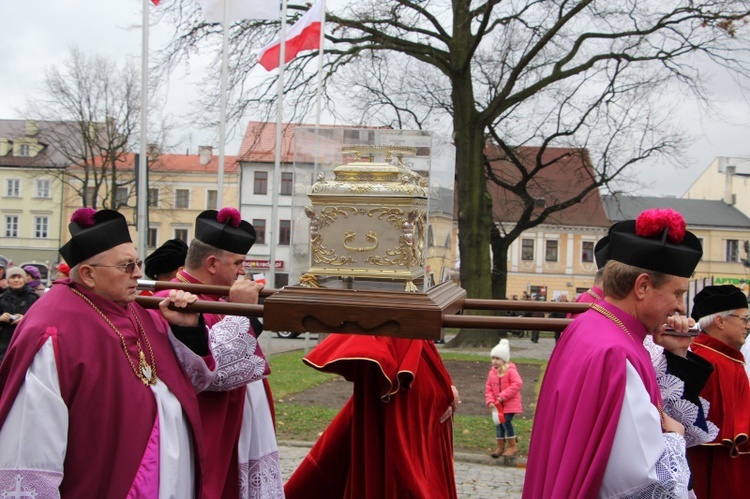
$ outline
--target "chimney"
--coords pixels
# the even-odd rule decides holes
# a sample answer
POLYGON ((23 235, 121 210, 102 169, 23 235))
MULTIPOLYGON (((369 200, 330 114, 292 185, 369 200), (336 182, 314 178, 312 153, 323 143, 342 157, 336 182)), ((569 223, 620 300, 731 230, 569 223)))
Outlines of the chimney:
POLYGON ((207 165, 211 161, 212 157, 212 146, 199 146, 199 163, 202 165, 207 165))
POLYGON ((735 205, 735 198, 732 191, 732 179, 734 175, 736 170, 736 166, 727 165, 725 171, 725 179, 724 202, 728 205, 735 205))

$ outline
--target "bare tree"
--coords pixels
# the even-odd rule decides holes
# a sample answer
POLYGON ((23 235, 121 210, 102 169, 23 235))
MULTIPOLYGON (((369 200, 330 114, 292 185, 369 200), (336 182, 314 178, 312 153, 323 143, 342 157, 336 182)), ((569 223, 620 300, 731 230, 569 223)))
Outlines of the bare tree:
POLYGON ((130 63, 118 68, 111 60, 97 56, 88 57, 75 48, 71 48, 69 58, 58 67, 48 68, 39 97, 31 100, 27 104, 29 115, 46 122, 43 139, 57 151, 61 168, 50 169, 50 173, 72 189, 82 206, 117 210, 128 204, 129 198, 135 194, 133 172, 121 176, 118 171, 138 137, 140 113, 139 73, 130 63), (127 188, 128 196, 117 196, 120 188, 127 188))
MULTIPOLYGON (((452 133, 455 145, 462 284, 473 298, 491 296, 490 247, 494 230, 495 294, 504 293, 504 262, 509 244, 524 230, 545 222, 551 215, 581 200, 594 189, 607 185, 646 157, 674 153, 680 143, 663 112, 660 92, 666 86, 681 86, 683 93, 706 99, 696 64, 702 58, 747 75, 742 57, 747 51, 746 21, 750 13, 749 0, 575 0, 451 0, 366 0, 330 6, 327 13, 325 75, 329 109, 341 116, 357 116, 363 122, 432 129, 438 127, 452 133), (518 146, 587 148, 592 152, 590 181, 582 182, 579 191, 534 211, 534 199, 544 187, 540 173, 553 166, 542 152, 535 158, 519 158, 518 146), (491 200, 487 190, 487 178, 514 196, 519 215, 512 224, 493 225, 491 200), (501 172, 490 166, 502 159, 501 172)), ((232 70, 234 117, 264 109, 268 117, 275 102, 275 72, 260 84, 250 85, 255 51, 269 40, 276 28, 270 22, 246 21, 231 26, 230 66, 232 70)), ((177 25, 178 36, 163 52, 165 68, 206 47, 222 28, 204 23, 190 1, 174 0, 181 7, 163 13, 177 25)), ((285 106, 299 116, 309 112, 315 85, 316 53, 307 53, 292 61, 287 68, 285 106)), ((290 22, 307 8, 290 5, 290 22)))

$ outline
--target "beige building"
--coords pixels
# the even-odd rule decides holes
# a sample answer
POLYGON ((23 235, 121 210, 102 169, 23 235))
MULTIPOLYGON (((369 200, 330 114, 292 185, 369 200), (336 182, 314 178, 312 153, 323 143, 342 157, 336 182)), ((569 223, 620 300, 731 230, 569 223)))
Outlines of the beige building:
POLYGON ((694 276, 695 280, 711 279, 714 284, 734 284, 748 292, 748 282, 750 282, 750 267, 746 246, 750 244, 750 219, 736 207, 719 200, 688 199, 672 198, 625 196, 605 196, 605 203, 608 215, 613 222, 623 220, 636 218, 643 210, 651 208, 669 208, 679 211, 685 219, 688 229, 700 239, 704 253, 696 269, 694 276))
MULTIPOLYGON (((551 301, 563 296, 570 300, 593 285, 593 277, 597 269, 593 251, 596 242, 607 233, 610 222, 604 211, 599 192, 595 189, 579 203, 551 215, 544 223, 525 231, 513 241, 508 253, 506 295, 510 298, 528 293, 533 299, 551 301)), ((543 161, 555 165, 541 171, 535 176, 536 182, 528 188, 535 200, 535 217, 544 207, 557 204, 579 194, 582 185, 589 183, 592 173, 587 151, 579 149, 547 148, 543 156, 543 161)), ((504 233, 512 231, 523 210, 523 201, 515 195, 488 179, 488 188, 493 200, 493 217, 499 232, 504 233)), ((513 182, 513 172, 517 172, 517 168, 499 160, 493 163, 493 171, 504 180, 513 182)), ((535 158, 539 148, 523 147, 516 150, 520 157, 535 158)))
MULTIPOLYGON (((239 171, 236 156, 225 156, 223 199, 222 207, 217 206, 218 157, 214 155, 211 146, 202 146, 197 155, 184 154, 160 154, 153 151, 149 154, 148 203, 148 217, 147 246, 149 252, 170 239, 182 239, 189 244, 194 236, 194 222, 198 214, 207 209, 220 209, 224 207, 238 207, 239 171)), ((137 202, 135 177, 134 173, 135 155, 129 153, 118 167, 118 186, 116 194, 120 212, 126 216, 131 226, 131 235, 136 245, 141 232, 135 228, 137 217, 136 210, 137 202)), ((89 192, 81 192, 81 187, 73 182, 65 188, 64 218, 66 225, 72 213, 83 205, 82 195, 90 196, 89 192)), ((69 236, 65 230, 63 234, 63 244, 69 236)), ((95 206, 101 208, 101 194, 95 206)), ((90 197, 87 204, 91 206, 90 197)))
POLYGON ((12 260, 15 265, 31 262, 44 263, 49 266, 58 260, 58 250, 61 244, 60 230, 61 226, 62 183, 58 180, 59 172, 65 167, 63 157, 49 145, 50 141, 46 137, 52 127, 57 125, 53 122, 37 122, 29 120, 0 120, 0 224, 0 254, 12 260))
POLYGON ((750 216, 750 159, 731 157, 717 157, 709 166, 693 183, 681 197, 685 199, 702 200, 720 200, 727 204, 733 206, 746 215, 750 216))

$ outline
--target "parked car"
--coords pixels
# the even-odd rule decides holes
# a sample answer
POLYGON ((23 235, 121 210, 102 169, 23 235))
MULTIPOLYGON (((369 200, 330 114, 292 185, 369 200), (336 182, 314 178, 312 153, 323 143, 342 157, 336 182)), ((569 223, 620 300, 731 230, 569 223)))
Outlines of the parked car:
POLYGON ((290 339, 297 338, 300 334, 301 333, 296 333, 285 331, 283 332, 276 332, 277 336, 281 338, 290 339))

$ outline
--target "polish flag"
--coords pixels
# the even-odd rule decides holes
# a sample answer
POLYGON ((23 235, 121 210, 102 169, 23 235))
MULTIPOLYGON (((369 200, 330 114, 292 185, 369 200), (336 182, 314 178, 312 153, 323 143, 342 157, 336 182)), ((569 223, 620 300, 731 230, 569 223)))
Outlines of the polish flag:
MULTIPOLYGON (((318 1, 288 30, 285 51, 285 64, 295 58, 300 51, 316 49, 320 49, 320 41, 322 18, 323 11, 322 6, 323 2, 318 1)), ((258 57, 258 62, 267 70, 269 71, 280 66, 280 60, 281 40, 277 38, 269 44, 262 48, 258 57)))
POLYGON ((280 18, 280 4, 279 0, 198 0, 205 18, 208 23, 222 23, 224 18, 224 3, 228 2, 228 11, 229 22, 232 23, 247 19, 276 20, 280 18))

